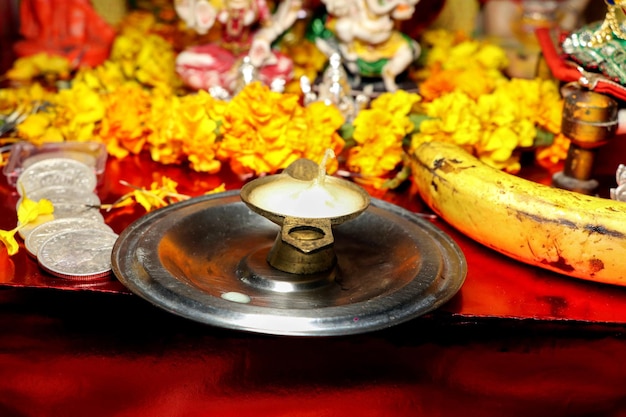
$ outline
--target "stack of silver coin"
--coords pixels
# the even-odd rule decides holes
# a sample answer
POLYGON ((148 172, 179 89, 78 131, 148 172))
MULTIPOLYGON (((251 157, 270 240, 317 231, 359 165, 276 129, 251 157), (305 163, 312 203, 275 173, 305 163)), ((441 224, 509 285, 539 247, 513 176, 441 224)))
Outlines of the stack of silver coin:
POLYGON ((36 162, 26 168, 18 177, 16 188, 21 197, 17 204, 19 206, 25 196, 34 201, 45 199, 51 201, 54 207, 53 215, 40 216, 34 224, 25 225, 19 232, 29 253, 37 259, 41 268, 58 277, 80 281, 107 279, 111 273, 111 251, 118 236, 105 222, 100 210, 101 201, 96 193, 97 178, 92 168, 76 160, 68 158, 48 158, 36 162))

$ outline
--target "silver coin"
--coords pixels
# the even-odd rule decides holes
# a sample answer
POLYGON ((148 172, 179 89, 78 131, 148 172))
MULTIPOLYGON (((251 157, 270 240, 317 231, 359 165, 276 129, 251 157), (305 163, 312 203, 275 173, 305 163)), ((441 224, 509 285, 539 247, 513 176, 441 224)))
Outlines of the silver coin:
POLYGON ((97 179, 94 170, 81 162, 68 158, 49 158, 32 164, 22 172, 18 178, 16 186, 17 190, 20 195, 24 194, 28 195, 34 190, 50 186, 61 185, 82 189, 88 191, 93 191, 97 184, 97 179))
MULTIPOLYGON (((49 199, 54 205, 59 204, 74 204, 98 207, 102 203, 98 196, 98 195, 91 191, 87 191, 80 188, 75 188, 63 185, 59 186, 48 186, 34 190, 27 194, 28 198, 34 201, 38 201, 42 199, 49 199)), ((21 197, 17 203, 17 208, 21 204, 23 197, 21 197)))
MULTIPOLYGON (((82 218, 104 223, 104 218, 99 209, 100 203, 100 199, 95 193, 63 186, 56 186, 54 187, 44 187, 29 193, 28 197, 38 202, 41 198, 49 199, 53 204, 55 212, 51 215, 44 215, 39 217, 34 223, 20 227, 18 233, 25 241, 36 226, 56 219, 69 218, 82 218)), ((17 202, 17 209, 19 209, 23 197, 17 202)), ((21 222, 17 223, 21 226, 21 222)))
POLYGON ((18 220, 18 227, 19 225, 18 233, 23 240, 25 241, 33 230, 40 225, 54 220, 56 218, 52 214, 42 215, 38 216, 36 220, 23 226, 18 220))
MULTIPOLYGON (((55 210, 53 215, 43 215, 37 218, 35 222, 27 224, 28 225, 19 228, 18 233, 23 240, 26 240, 34 228, 40 225, 57 219, 68 218, 83 218, 102 223, 104 224, 104 217, 97 209, 89 208, 82 208, 75 205, 64 205, 63 204, 55 206, 55 210)), ((18 220, 18 226, 22 225, 18 220)))
POLYGON ((107 277, 111 272, 111 259, 112 249, 118 236, 117 234, 101 230, 74 230, 57 234, 44 241, 39 248, 37 257, 40 267, 53 275, 63 278, 83 281, 107 277))
POLYGON ((69 231, 80 230, 103 230, 113 233, 113 230, 107 225, 98 221, 82 218, 73 218, 62 218, 50 221, 39 225, 32 229, 25 240, 25 247, 30 254, 36 257, 38 253, 39 248, 43 242, 54 235, 69 231))

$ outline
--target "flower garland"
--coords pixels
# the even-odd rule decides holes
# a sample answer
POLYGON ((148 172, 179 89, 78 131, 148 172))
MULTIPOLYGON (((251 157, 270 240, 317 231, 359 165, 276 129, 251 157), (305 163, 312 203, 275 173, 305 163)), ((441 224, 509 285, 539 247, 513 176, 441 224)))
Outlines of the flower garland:
POLYGON ((551 80, 510 78, 505 77, 503 71, 507 64, 504 50, 490 43, 469 38, 441 30, 425 32, 423 40, 428 51, 424 68, 416 77, 423 80, 420 84, 420 93, 424 99, 421 110, 422 120, 412 137, 410 150, 415 150, 422 142, 433 141, 451 142, 465 147, 485 163, 516 174, 520 169, 518 150, 541 144, 538 154, 542 162, 557 163, 565 158, 562 150, 570 142, 560 133, 563 102, 556 82, 551 80))
MULTIPOLYGON (((406 146, 412 152, 421 142, 437 140, 454 142, 467 148, 488 164, 516 173, 520 167, 516 149, 532 147, 539 137, 557 137, 554 148, 542 147, 542 161, 559 161, 566 140, 559 135, 562 103, 555 83, 547 80, 509 79, 503 75, 506 58, 503 50, 494 45, 441 30, 425 32, 422 42, 425 51, 422 69, 413 74, 420 87, 420 94, 403 91, 381 94, 348 125, 337 108, 318 102, 304 107, 298 92, 277 93, 257 82, 248 85, 230 101, 217 100, 204 91, 190 93, 184 90, 175 72, 176 38, 149 14, 135 11, 129 14, 120 27, 109 59, 99 67, 79 69, 66 87, 55 92, 37 83, 0 90, 0 114, 6 114, 26 103, 49 102, 44 110, 29 115, 16 129, 17 138, 35 143, 69 141, 99 141, 105 143, 110 154, 119 158, 145 151, 149 152, 153 160, 165 164, 187 164, 195 171, 217 173, 225 163, 237 174, 244 176, 275 173, 302 156, 319 162, 328 148, 344 156, 346 169, 354 174, 356 180, 380 188, 390 187, 390 179, 402 169, 406 146)), ((19 60, 7 76, 17 80, 44 74, 62 80, 67 78, 67 68, 56 58, 48 68, 44 58, 37 56, 19 60)), ((306 65, 300 71, 309 75, 320 70, 322 61, 311 43, 304 41, 289 47, 296 61, 306 65), (301 57, 314 56, 310 64, 301 57)), ((332 174, 338 167, 336 161, 327 168, 332 174)))

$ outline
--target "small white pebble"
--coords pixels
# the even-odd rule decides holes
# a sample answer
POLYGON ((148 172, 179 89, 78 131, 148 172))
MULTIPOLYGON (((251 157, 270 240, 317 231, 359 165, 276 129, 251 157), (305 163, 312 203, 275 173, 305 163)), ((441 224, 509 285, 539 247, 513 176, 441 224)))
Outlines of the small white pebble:
POLYGON ((246 304, 250 302, 251 298, 247 295, 242 293, 236 292, 229 292, 221 294, 221 297, 226 300, 239 303, 246 304))

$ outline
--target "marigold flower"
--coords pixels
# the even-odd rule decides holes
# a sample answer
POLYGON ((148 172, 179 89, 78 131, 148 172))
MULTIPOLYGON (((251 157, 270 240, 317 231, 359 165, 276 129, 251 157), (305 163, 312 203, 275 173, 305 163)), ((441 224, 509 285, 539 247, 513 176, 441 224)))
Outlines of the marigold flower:
POLYGON ((248 85, 231 100, 225 110, 221 130, 223 137, 218 152, 218 157, 222 160, 229 160, 234 172, 241 175, 251 174, 274 173, 286 167, 291 159, 292 150, 287 145, 287 128, 296 111, 301 110, 298 95, 277 93, 270 91, 268 87, 257 81, 248 85))
POLYGON ((68 79, 71 71, 71 65, 68 59, 62 56, 48 54, 46 53, 38 53, 33 55, 19 58, 14 62, 12 67, 6 73, 6 77, 11 80, 20 81, 28 81, 38 77, 42 76, 50 80, 68 79))
POLYGON ((73 83, 70 89, 61 90, 56 96, 54 102, 57 119, 54 123, 56 127, 60 130, 65 140, 82 141, 92 141, 95 135, 96 124, 102 120, 105 114, 105 106, 102 97, 96 92, 90 89, 87 85, 80 83, 73 83))
POLYGON ((62 132, 53 124, 55 117, 54 113, 47 112, 45 113, 37 113, 29 115, 22 123, 17 126, 17 136, 30 142, 38 146, 48 142, 63 142, 65 139, 62 132))
POLYGON ((424 103, 423 106, 426 115, 430 118, 423 121, 419 128, 419 132, 412 135, 411 146, 415 149, 423 142, 436 140, 449 141, 463 146, 466 145, 472 146, 478 142, 482 126, 480 118, 476 115, 476 102, 464 93, 458 91, 454 91, 439 98, 429 103, 424 103))
POLYGON ((148 147, 153 160, 165 164, 175 164, 183 162, 185 158, 183 147, 187 132, 182 119, 180 109, 181 105, 181 101, 179 97, 173 95, 162 93, 164 94, 154 94, 152 100, 151 112, 149 118, 149 123, 151 127, 151 131, 147 139, 148 147))
POLYGON ((442 94, 456 90, 460 90, 475 98, 482 94, 491 92, 497 83, 506 79, 502 71, 507 65, 507 58, 505 50, 488 42, 469 39, 460 34, 451 33, 442 29, 433 31, 427 31, 423 36, 423 41, 426 51, 426 60, 424 68, 415 74, 420 82, 420 92, 426 101, 433 100, 442 94))
POLYGON ((287 45, 281 46, 281 50, 292 59, 294 67, 294 80, 286 88, 286 92, 300 93, 300 89, 299 80, 304 76, 313 81, 323 69, 327 61, 327 57, 320 51, 314 43, 306 40, 303 40, 299 42, 287 45))
MULTIPOLYGON (((345 121, 344 117, 337 107, 320 102, 314 102, 295 113, 286 132, 287 137, 286 141, 288 148, 293 149, 290 158, 284 162, 285 166, 299 158, 307 158, 319 163, 323 158, 327 149, 332 149, 336 156, 341 153, 345 145, 344 139, 339 135, 338 131, 345 121)), ((338 162, 336 158, 332 158, 327 161, 326 170, 329 174, 334 173, 338 167, 338 162)))
POLYGON ((185 96, 181 100, 181 115, 184 119, 185 127, 187 131, 187 138, 183 142, 183 151, 187 156, 192 168, 197 171, 215 173, 219 171, 221 167, 221 162, 216 159, 216 153, 218 141, 218 122, 209 115, 216 109, 218 100, 213 99, 208 93, 201 91, 198 94, 185 96))
POLYGON ((150 112, 151 95, 138 84, 128 83, 121 86, 116 90, 102 96, 105 106, 105 116, 102 120, 98 134, 100 138, 107 146, 109 153, 118 157, 125 157, 128 153, 137 154, 143 150, 150 130, 148 126, 148 119, 150 112))
POLYGON ((392 93, 389 92, 383 93, 374 100, 372 102, 370 107, 373 109, 381 109, 393 114, 397 117, 403 118, 413 111, 415 105, 421 101, 420 95, 401 90, 398 90, 392 93))
POLYGON ((147 86, 168 90, 176 89, 182 85, 182 81, 176 73, 175 66, 176 54, 171 44, 156 34, 148 33, 133 27, 127 27, 114 40, 109 60, 118 63, 124 76, 128 79, 134 79, 147 86))
POLYGON ((19 245, 15 238, 15 234, 21 229, 38 221, 39 217, 50 216, 54 213, 53 204, 47 199, 42 199, 36 202, 25 196, 21 199, 21 202, 17 209, 18 225, 13 229, 8 231, 0 230, 0 241, 6 246, 8 255, 13 255, 19 251, 19 245))
POLYGON ((539 147, 536 152, 535 158, 539 165, 549 169, 553 169, 558 166, 566 159, 571 141, 562 133, 555 136, 552 144, 548 146, 539 147))
MULTIPOLYGON (((553 134, 559 133, 562 102, 556 84, 552 81, 536 79, 532 80, 514 78, 510 80, 492 78, 494 86, 475 96, 467 93, 461 84, 450 92, 445 92, 431 101, 422 104, 425 114, 429 118, 421 123, 419 131, 412 136, 412 150, 425 141, 437 140, 452 142, 465 147, 485 162, 495 167, 515 173, 521 168, 516 150, 533 146, 540 127, 553 134)), ((469 76, 470 70, 463 73, 469 76)))
POLYGON ((382 187, 383 182, 375 180, 390 175, 401 163, 404 155, 403 140, 415 127, 408 116, 421 100, 421 96, 401 90, 391 93, 384 93, 371 102, 370 109, 363 110, 358 114, 353 122, 354 130, 351 138, 356 142, 356 146, 349 149, 346 164, 349 170, 360 174, 359 181, 366 182, 375 187, 382 187))

